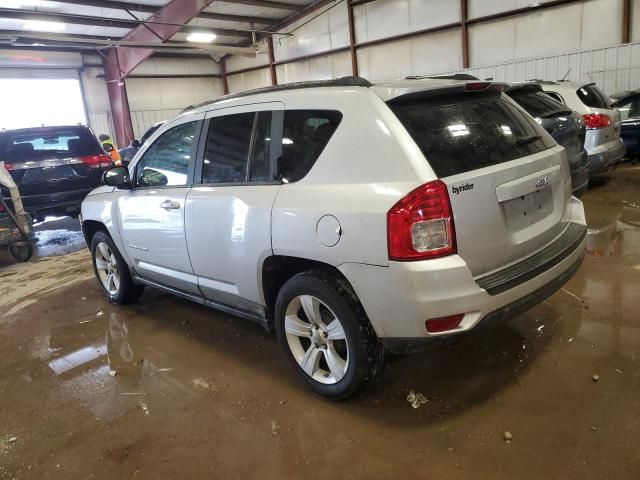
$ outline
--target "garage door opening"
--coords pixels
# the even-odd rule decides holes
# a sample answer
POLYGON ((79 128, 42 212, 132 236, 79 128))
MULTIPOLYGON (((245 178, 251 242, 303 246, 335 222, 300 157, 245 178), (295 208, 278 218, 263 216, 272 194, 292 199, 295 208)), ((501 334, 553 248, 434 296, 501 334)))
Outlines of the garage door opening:
POLYGON ((0 78, 0 129, 9 129, 44 126, 87 124, 79 79, 36 79, 0 78))

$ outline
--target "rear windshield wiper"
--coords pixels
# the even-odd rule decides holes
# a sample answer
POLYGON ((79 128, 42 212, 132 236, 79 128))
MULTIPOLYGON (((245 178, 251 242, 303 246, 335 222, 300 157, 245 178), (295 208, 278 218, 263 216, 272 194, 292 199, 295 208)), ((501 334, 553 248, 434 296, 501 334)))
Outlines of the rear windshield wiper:
POLYGON ((541 139, 542 137, 539 135, 533 135, 531 136, 518 138, 516 141, 516 144, 521 145, 525 145, 541 139))
POLYGON ((573 112, 570 110, 561 110, 557 111, 554 111, 547 114, 541 116, 541 118, 549 118, 562 115, 569 115, 573 112))

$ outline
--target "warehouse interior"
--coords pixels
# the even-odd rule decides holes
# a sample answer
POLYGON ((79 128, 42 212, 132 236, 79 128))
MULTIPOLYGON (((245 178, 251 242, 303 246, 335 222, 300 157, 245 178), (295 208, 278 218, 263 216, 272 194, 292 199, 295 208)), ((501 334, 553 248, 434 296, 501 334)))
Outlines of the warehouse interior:
MULTIPOLYGON (((496 479, 519 478, 634 479, 640 476, 639 374, 634 353, 640 354, 640 165, 640 0, 0 0, 0 272, 0 478, 327 478, 391 478, 496 479), (227 187, 198 181, 195 169, 207 168, 213 111, 256 105, 250 148, 266 108, 275 111, 265 140, 273 169, 277 138, 281 154, 299 137, 286 136, 288 102, 299 106, 309 98, 309 111, 322 111, 322 91, 331 106, 333 88, 346 98, 365 88, 382 96, 377 109, 413 92, 410 82, 471 90, 500 89, 501 99, 522 82, 534 85, 538 96, 548 94, 582 127, 579 149, 587 159, 588 187, 570 189, 573 165, 544 163, 544 171, 525 170, 519 176, 536 182, 534 195, 565 183, 562 197, 554 189, 550 209, 564 208, 555 220, 583 225, 582 259, 562 282, 542 278, 571 256, 544 257, 558 237, 536 252, 523 237, 529 224, 510 236, 500 264, 466 275, 477 284, 500 268, 517 267, 512 250, 533 264, 526 280, 540 288, 554 288, 523 310, 495 299, 460 318, 479 318, 499 307, 517 312, 487 329, 458 319, 450 333, 415 354, 388 347, 381 332, 366 296, 383 299, 380 304, 401 305, 417 287, 423 300, 448 289, 451 296, 434 301, 435 321, 450 316, 444 305, 464 304, 466 298, 450 271, 437 273, 448 257, 428 260, 434 284, 396 276, 376 285, 373 273, 361 275, 362 291, 343 265, 359 263, 372 272, 378 260, 337 260, 331 265, 352 294, 386 364, 362 393, 332 397, 298 379, 281 350, 276 284, 287 271, 303 274, 318 270, 319 256, 267 270, 268 256, 293 256, 294 247, 278 248, 278 242, 306 245, 303 227, 293 222, 309 210, 327 209, 309 224, 325 251, 357 230, 356 254, 383 245, 385 270, 392 271, 390 214, 374 219, 375 207, 388 208, 418 184, 399 193, 400 160, 388 158, 387 174, 373 158, 361 177, 333 180, 327 172, 366 154, 382 157, 392 150, 372 150, 378 137, 398 137, 411 144, 401 151, 431 159, 406 123, 402 134, 378 121, 379 129, 367 131, 369 112, 351 121, 348 106, 335 135, 310 171, 301 181, 279 177, 268 200, 266 222, 258 224, 253 206, 259 192, 236 196, 229 243, 218 244, 221 202, 199 206, 209 230, 195 228, 187 210, 199 200, 186 190, 207 194, 227 187), (100 247, 92 246, 99 218, 112 242, 102 243, 143 257, 148 247, 138 232, 152 225, 158 250, 171 257, 170 243, 203 233, 212 263, 228 264, 238 278, 256 277, 262 303, 234 310, 226 303, 239 286, 211 273, 207 285, 224 293, 209 298, 198 276, 200 302, 185 290, 145 277, 124 253, 116 255, 131 272, 129 282, 147 285, 135 302, 120 302, 121 278, 113 293, 99 275, 100 247), (155 218, 145 206, 122 213, 140 185, 136 166, 170 127, 184 125, 190 115, 202 124, 202 134, 188 137, 189 182, 181 201, 169 196, 171 183, 147 185, 147 196, 159 194, 194 233, 175 230, 175 221, 155 218), (82 128, 99 150, 91 154, 92 188, 53 209, 63 196, 50 186, 70 179, 47 177, 51 169, 75 164, 64 156, 43 165, 11 157, 11 139, 43 129, 44 149, 71 137, 70 128, 82 128), (270 245, 255 268, 237 247, 262 227, 270 245), (593 166, 608 154, 593 146, 599 130, 609 127, 622 153, 600 169, 593 166), (604 104, 574 106, 560 87, 580 93, 594 85, 604 104), (30 203, 35 196, 20 170, 36 174, 48 197, 35 208, 30 203), (251 308, 266 312, 260 321, 247 321, 251 308), (279 109, 284 117, 284 133, 275 129, 279 109), (103 196, 100 204, 88 192, 96 187, 103 196), (109 183, 109 172, 117 172, 120 184, 109 183), (329 246, 321 235, 338 235, 329 246), (375 202, 359 195, 376 192, 375 202), (67 128, 55 138, 52 127, 67 128), (279 218, 278 204, 289 200, 279 218)), ((459 203, 482 194, 482 175, 456 172, 449 180, 434 167, 428 174, 443 179, 452 229, 453 256, 472 265, 463 248, 489 258, 497 234, 479 200, 463 214, 459 203)), ((505 179, 489 198, 525 199, 530 191, 505 179)), ((564 146, 523 103, 517 110, 549 131, 547 150, 564 146)), ((349 335, 342 333, 349 350, 343 378, 358 364, 349 335)), ((308 138, 298 152, 313 150, 328 115, 308 138)), ((471 122, 446 127, 455 135, 464 136, 471 122)), ((384 309, 390 323, 403 323, 399 310, 384 309)), ((192 246, 185 257, 198 275, 192 246)), ((261 189, 250 182, 251 152, 245 188, 261 189)), ((426 338, 433 337, 428 321, 420 325, 426 338)), ((519 149, 541 136, 520 138, 519 149)), ((113 260, 105 272, 124 271, 113 260)), ((325 295, 324 308, 338 319, 325 295)), ((500 167, 487 163, 483 173, 500 167)))

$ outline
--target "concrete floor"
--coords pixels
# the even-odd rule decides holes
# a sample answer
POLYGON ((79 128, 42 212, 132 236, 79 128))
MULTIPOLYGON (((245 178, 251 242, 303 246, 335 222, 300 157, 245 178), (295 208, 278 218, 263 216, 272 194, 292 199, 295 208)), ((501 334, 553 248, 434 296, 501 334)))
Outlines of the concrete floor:
POLYGON ((149 290, 138 305, 120 309, 106 302, 93 279, 88 254, 84 251, 0 267, 0 478, 264 478, 625 479, 640 479, 640 333, 640 167, 623 166, 584 195, 590 229, 589 254, 577 275, 547 302, 496 329, 464 338, 458 344, 435 352, 392 359, 379 385, 365 396, 346 403, 331 403, 308 393, 298 384, 272 336, 246 321, 149 290), (429 401, 416 410, 405 400, 410 389, 424 394, 429 401), (514 435, 511 444, 502 439, 506 430, 514 435))

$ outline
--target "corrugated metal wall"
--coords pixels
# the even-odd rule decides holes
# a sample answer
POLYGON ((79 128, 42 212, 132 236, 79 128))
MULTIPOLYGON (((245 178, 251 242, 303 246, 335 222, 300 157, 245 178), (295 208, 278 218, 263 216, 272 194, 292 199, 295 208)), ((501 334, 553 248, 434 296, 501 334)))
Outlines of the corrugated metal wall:
POLYGON ((562 79, 566 75, 567 80, 596 82, 607 94, 611 94, 628 89, 640 88, 640 42, 610 47, 511 62, 491 66, 455 71, 471 74, 483 79, 491 78, 497 81, 521 81, 535 78, 539 79, 552 80, 562 79))

